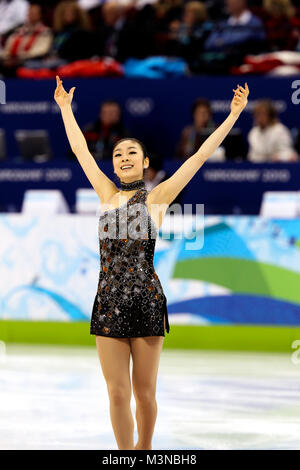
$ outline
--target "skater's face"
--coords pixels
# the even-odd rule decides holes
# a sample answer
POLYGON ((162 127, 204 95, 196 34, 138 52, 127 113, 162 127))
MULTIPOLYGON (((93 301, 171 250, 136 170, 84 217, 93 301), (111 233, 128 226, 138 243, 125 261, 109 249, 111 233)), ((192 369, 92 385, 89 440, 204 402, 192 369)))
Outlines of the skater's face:
POLYGON ((148 168, 149 164, 149 160, 148 157, 144 157, 143 150, 141 146, 136 142, 132 140, 128 139, 121 142, 114 148, 113 153, 113 161, 114 171, 121 181, 126 182, 130 182, 138 180, 143 178, 144 168, 148 168))

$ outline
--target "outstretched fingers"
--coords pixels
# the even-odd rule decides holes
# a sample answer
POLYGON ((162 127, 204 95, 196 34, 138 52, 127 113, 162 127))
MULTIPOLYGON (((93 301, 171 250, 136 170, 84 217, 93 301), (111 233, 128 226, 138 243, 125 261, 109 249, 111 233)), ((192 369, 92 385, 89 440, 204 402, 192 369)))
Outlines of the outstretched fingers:
POLYGON ((241 93, 239 89, 239 85, 238 84, 236 89, 233 89, 233 90, 235 94, 236 95, 240 95, 241 93))
POLYGON ((245 88, 244 88, 240 85, 238 83, 237 88, 236 90, 233 89, 233 91, 238 91, 246 92, 248 89, 249 91, 247 83, 245 83, 245 88))
POLYGON ((234 98, 238 97, 241 98, 247 98, 247 97, 249 93, 249 89, 247 83, 245 83, 245 88, 239 85, 238 84, 237 89, 233 89, 234 93, 235 93, 234 98))
POLYGON ((56 77, 57 85, 56 92, 60 92, 62 88, 61 82, 60 81, 58 77, 56 77))
POLYGON ((63 87, 62 84, 62 80, 58 77, 60 76, 56 76, 57 86, 60 91, 63 87))

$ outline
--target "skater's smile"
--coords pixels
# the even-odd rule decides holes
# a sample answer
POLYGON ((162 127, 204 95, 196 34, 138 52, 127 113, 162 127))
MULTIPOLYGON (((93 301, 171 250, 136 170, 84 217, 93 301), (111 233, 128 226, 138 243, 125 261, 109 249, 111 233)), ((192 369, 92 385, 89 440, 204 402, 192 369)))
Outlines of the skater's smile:
POLYGON ((126 164, 120 167, 122 171, 123 170, 128 170, 132 168, 134 166, 131 164, 126 164))

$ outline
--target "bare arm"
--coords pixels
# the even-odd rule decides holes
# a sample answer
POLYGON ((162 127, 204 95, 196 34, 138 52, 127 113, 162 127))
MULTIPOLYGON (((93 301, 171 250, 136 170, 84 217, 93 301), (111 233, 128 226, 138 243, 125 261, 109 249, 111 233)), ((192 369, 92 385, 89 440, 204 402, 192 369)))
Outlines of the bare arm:
POLYGON ((247 84, 245 84, 245 89, 241 87, 234 91, 236 92, 231 104, 231 112, 220 126, 206 139, 197 152, 186 160, 172 176, 158 185, 150 192, 149 197, 154 204, 170 204, 188 183, 205 162, 214 152, 219 146, 232 128, 247 103, 247 98, 249 91, 247 84))
POLYGON ((104 203, 110 199, 114 193, 118 192, 118 189, 114 183, 101 171, 92 155, 89 151, 85 138, 77 123, 72 110, 71 104, 75 87, 72 88, 68 93, 63 89, 62 82, 57 75, 57 86, 54 97, 60 108, 67 136, 72 150, 76 156, 82 168, 94 189, 98 195, 102 203, 104 203))

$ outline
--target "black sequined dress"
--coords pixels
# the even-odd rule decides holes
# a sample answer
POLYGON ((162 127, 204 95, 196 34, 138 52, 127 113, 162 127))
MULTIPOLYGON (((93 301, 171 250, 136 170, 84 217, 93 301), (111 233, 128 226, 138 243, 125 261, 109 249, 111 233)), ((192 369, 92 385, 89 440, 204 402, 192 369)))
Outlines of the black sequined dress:
POLYGON ((167 300, 153 264, 153 258, 158 230, 149 213, 146 203, 148 191, 144 188, 140 188, 127 202, 118 208, 106 211, 99 217, 99 245, 101 266, 97 291, 93 305, 90 328, 90 334, 112 337, 124 337, 165 336, 164 319, 167 332, 170 331, 167 308, 167 300))

